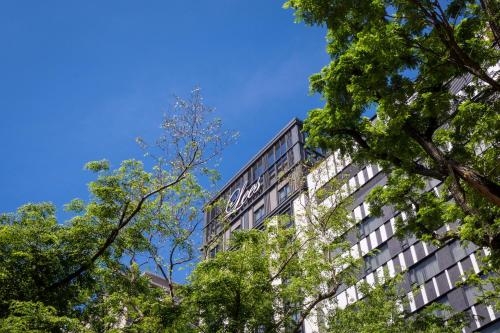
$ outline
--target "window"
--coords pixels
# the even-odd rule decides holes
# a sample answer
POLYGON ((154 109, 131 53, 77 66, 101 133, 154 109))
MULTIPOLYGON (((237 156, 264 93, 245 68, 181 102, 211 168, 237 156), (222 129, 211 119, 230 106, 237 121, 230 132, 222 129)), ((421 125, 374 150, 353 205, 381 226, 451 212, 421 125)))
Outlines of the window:
POLYGON ((287 154, 288 162, 290 166, 293 165, 294 161, 294 155, 293 151, 289 151, 287 154))
POLYGON ((272 165, 275 161, 274 151, 272 147, 271 149, 267 154, 267 165, 268 167, 272 165))
POLYGON ((410 281, 413 285, 414 283, 418 284, 423 284, 427 280, 431 278, 436 275, 439 271, 438 263, 434 254, 420 263, 410 270, 409 275, 410 281))
POLYGON ((269 185, 271 185, 276 179, 276 173, 274 165, 273 167, 271 167, 268 171, 269 185))
POLYGON ((218 243, 215 247, 210 250, 210 257, 213 258, 217 255, 216 254, 220 251, 220 246, 218 243))
MULTIPOLYGON (((438 310, 434 310, 433 312, 435 315, 446 319, 450 317, 453 314, 448 310, 450 309, 436 309, 438 310)), ((446 296, 443 296, 436 301, 434 302, 447 307, 451 307, 447 294, 446 296)))
POLYGON ((465 246, 461 245, 459 241, 456 241, 451 244, 450 243, 450 248, 454 261, 458 261, 464 258, 471 253, 476 249, 478 248, 473 245, 474 244, 467 244, 467 246, 465 246))
POLYGON ((288 196, 290 191, 290 187, 289 184, 285 184, 279 191, 278 189, 278 204, 282 203, 288 196))
POLYGON ((284 156, 276 163, 277 165, 277 169, 278 175, 282 172, 284 172, 287 168, 287 158, 288 157, 284 156))
POLYGON ((292 136, 290 132, 286 134, 286 138, 287 148, 290 149, 292 145, 292 136))
POLYGON ((254 181, 258 179, 263 173, 263 164, 262 159, 257 162, 256 163, 253 167, 253 179, 254 181))
POLYGON ((384 244, 384 245, 380 247, 376 253, 372 256, 370 256, 365 258, 366 267, 367 271, 375 269, 381 266, 391 258, 390 252, 387 244, 384 244))
POLYGON ((254 225, 257 225, 261 223, 264 217, 264 206, 262 205, 254 211, 254 225))
POLYGON ((276 158, 278 158, 285 154, 286 150, 286 143, 285 138, 283 138, 279 140, 276 146, 276 158))
POLYGON ((472 305, 476 304, 478 297, 480 297, 481 293, 476 287, 467 286, 469 287, 465 287, 464 290, 465 297, 467 300, 469 306, 472 305))
POLYGON ((243 227, 241 228, 245 229, 249 229, 249 214, 246 212, 245 212, 242 217, 242 221, 243 227))
POLYGON ((362 223, 359 225, 360 231, 360 235, 368 235, 373 232, 379 227, 383 224, 383 220, 381 218, 369 217, 364 219, 362 223))

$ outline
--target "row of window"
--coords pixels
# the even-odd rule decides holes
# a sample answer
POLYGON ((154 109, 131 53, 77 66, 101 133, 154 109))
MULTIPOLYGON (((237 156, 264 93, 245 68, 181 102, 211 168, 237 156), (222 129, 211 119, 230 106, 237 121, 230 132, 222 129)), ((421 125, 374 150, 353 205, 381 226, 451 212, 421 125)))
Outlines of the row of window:
MULTIPOLYGON (((265 206, 263 204, 254 209, 249 213, 253 215, 253 226, 256 227, 260 225, 263 221, 266 214, 265 206)), ((289 183, 285 183, 277 192, 277 199, 278 205, 284 202, 288 198, 291 193, 291 187, 289 183)), ((209 238, 220 232, 218 225, 215 220, 211 223, 207 225, 207 238, 209 238)), ((244 229, 249 229, 248 212, 242 215, 240 224, 236 228, 235 230, 244 229)))
MULTIPOLYGON (((345 198, 353 193, 365 184, 377 174, 381 171, 380 167, 376 165, 368 165, 353 176, 348 179, 347 182, 342 185, 340 189, 340 195, 345 198)), ((322 186, 315 193, 315 198, 317 203, 322 203, 329 197, 335 196, 336 188, 337 184, 339 181, 338 177, 336 178, 332 178, 322 186)))
POLYGON ((352 162, 348 156, 341 157, 339 150, 328 156, 325 161, 321 163, 320 167, 314 170, 308 174, 308 184, 313 185, 309 188, 314 191, 324 186, 327 182, 335 177, 348 166, 352 162))
MULTIPOLYGON (((411 267, 410 274, 419 274, 421 273, 411 273, 411 270, 420 272, 425 269, 425 273, 421 274, 429 274, 424 279, 418 281, 417 293, 413 289, 407 293, 410 309, 412 312, 425 305, 444 295, 455 288, 456 283, 463 280, 467 271, 464 267, 470 265, 470 270, 478 273, 480 269, 476 254, 472 253, 450 267, 441 271, 436 271, 433 257, 424 265, 412 268, 411 267)), ((398 258, 394 259, 389 259, 384 265, 379 267, 376 271, 369 274, 352 286, 343 286, 341 291, 335 296, 336 304, 342 308, 357 301, 363 297, 362 293, 359 290, 359 286, 365 282, 372 286, 378 283, 383 283, 386 276, 392 277, 406 268, 398 263, 398 258)), ((475 304, 477 299, 471 287, 464 290, 467 302, 463 307, 467 307, 475 304)))
MULTIPOLYGON (((264 205, 262 205, 257 208, 253 210, 253 226, 257 226, 262 223, 263 219, 266 214, 264 205)), ((291 190, 290 185, 291 184, 287 183, 281 187, 277 192, 277 198, 278 204, 282 203, 287 199, 290 194, 291 190)))
MULTIPOLYGON (((393 217, 368 234, 352 246, 349 252, 343 255, 350 255, 355 258, 364 257, 365 265, 365 272, 369 273, 375 270, 396 255, 398 256, 398 264, 404 269, 416 263, 423 258, 429 255, 435 248, 434 246, 418 241, 414 237, 399 241, 392 237, 395 231, 395 217, 393 217), (367 256, 368 253, 377 248, 377 253, 372 256, 367 256), (390 248, 390 242, 397 243, 390 248)), ((428 277, 431 272, 435 271, 434 262, 431 262, 432 258, 427 259, 416 267, 418 268, 410 272, 410 277, 417 282, 424 278, 428 277), (432 263, 427 265, 427 260, 432 263), (417 267, 424 267, 421 270, 417 267)), ((450 255, 454 262, 459 261, 478 247, 471 245, 467 247, 462 246, 458 240, 449 244, 450 255)), ((369 223, 360 224, 366 226, 378 226, 381 222, 372 223, 373 220, 381 221, 381 219, 375 219, 368 217, 369 223)), ((394 268, 389 266, 394 272, 394 268)), ((359 206, 363 207, 363 204, 359 206)))
POLYGON ((258 160, 254 164, 251 170, 251 181, 255 181, 268 169, 276 163, 280 170, 280 164, 282 165, 287 162, 282 160, 285 155, 287 151, 293 147, 292 141, 291 132, 288 132, 272 147, 258 160))

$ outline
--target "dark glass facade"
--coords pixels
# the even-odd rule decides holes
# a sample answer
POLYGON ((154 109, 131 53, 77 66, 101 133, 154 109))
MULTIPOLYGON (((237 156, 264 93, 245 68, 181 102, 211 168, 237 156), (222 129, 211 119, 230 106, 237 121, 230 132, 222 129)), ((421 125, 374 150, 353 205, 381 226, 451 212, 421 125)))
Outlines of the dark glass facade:
POLYGON ((224 186, 217 196, 213 199, 205 213, 204 251, 208 255, 213 255, 217 252, 226 248, 232 231, 240 229, 262 228, 264 219, 270 216, 287 212, 291 214, 291 202, 302 189, 303 164, 306 159, 316 157, 304 148, 305 139, 302 131, 302 122, 297 119, 293 119, 244 167, 224 186), (223 231, 222 220, 230 224, 227 229, 223 231))

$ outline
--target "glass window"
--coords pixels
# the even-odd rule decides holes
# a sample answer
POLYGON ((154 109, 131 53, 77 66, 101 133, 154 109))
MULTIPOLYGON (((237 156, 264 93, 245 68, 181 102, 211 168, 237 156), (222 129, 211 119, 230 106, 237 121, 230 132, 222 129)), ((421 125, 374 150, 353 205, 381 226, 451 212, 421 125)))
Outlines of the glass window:
POLYGON ((458 240, 450 244, 450 249, 453 257, 455 261, 458 261, 464 258, 468 255, 472 253, 478 247, 473 244, 467 244, 467 246, 463 246, 458 240))
POLYGON ((215 247, 210 250, 210 257, 213 258, 217 255, 216 254, 220 251, 220 244, 217 244, 215 247))
POLYGON ((469 306, 476 304, 478 298, 481 294, 479 290, 477 288, 473 287, 465 287, 464 290, 465 296, 467 300, 469 306))
POLYGON ((246 212, 245 212, 242 217, 242 222, 243 226, 241 227, 244 229, 248 229, 249 227, 249 214, 246 212))
POLYGON ((290 132, 286 134, 286 139, 287 149, 290 149, 292 146, 292 136, 290 132))
POLYGON ((360 231, 360 235, 368 235, 374 231, 381 225, 382 225, 383 220, 381 218, 369 217, 364 219, 362 223, 359 225, 360 231))
POLYGON ((276 175, 275 167, 274 166, 270 168, 268 172, 269 174, 269 185, 273 183, 275 181, 276 175))
POLYGON ((253 168, 253 180, 256 181, 263 173, 263 164, 262 159, 257 162, 256 163, 253 168))
POLYGON ((387 244, 385 244, 379 248, 373 256, 370 256, 365 258, 366 265, 367 270, 372 270, 377 268, 381 266, 388 261, 391 257, 389 249, 387 244))
POLYGON ((279 172, 284 172, 287 168, 287 158, 288 157, 284 156, 277 162, 277 171, 279 175, 281 173, 279 172))
POLYGON ((264 206, 262 205, 254 211, 254 225, 258 225, 263 220, 264 216, 264 206))
POLYGON ((274 151, 272 147, 271 149, 267 154, 267 165, 268 167, 272 165, 273 163, 274 165, 275 160, 274 151))
POLYGON ((438 274, 439 270, 438 263, 435 255, 431 255, 433 256, 427 258, 423 261, 410 270, 409 275, 411 283, 423 284, 427 280, 438 274))
POLYGON ((276 158, 278 158, 285 154, 286 150, 286 145, 285 138, 281 138, 283 139, 279 140, 276 146, 276 158))
POLYGON ((289 184, 285 184, 279 191, 278 189, 278 203, 282 203, 288 196, 290 191, 290 187, 289 184))
POLYGON ((288 161, 289 165, 293 165, 294 161, 294 155, 293 151, 289 151, 287 154, 288 161))
MULTIPOLYGON (((438 309, 432 312, 437 316, 444 318, 448 318, 450 317, 452 313, 447 309, 438 309)), ((450 302, 449 304, 448 296, 446 295, 444 295, 436 301, 435 302, 447 307, 451 307, 450 302)))

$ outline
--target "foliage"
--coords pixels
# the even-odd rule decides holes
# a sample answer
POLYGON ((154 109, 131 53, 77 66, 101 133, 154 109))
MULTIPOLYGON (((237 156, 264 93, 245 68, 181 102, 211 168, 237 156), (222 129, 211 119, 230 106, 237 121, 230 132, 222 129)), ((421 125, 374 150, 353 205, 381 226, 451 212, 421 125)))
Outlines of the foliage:
POLYGON ((21 207, 14 213, 0 214, 0 323, 2 328, 13 327, 12 330, 55 331, 96 331, 159 332, 163 326, 162 319, 178 300, 175 294, 173 273, 179 266, 188 264, 194 260, 193 249, 196 245, 193 234, 202 219, 203 204, 209 193, 200 186, 200 181, 211 182, 215 174, 211 167, 224 148, 233 138, 231 134, 223 130, 221 121, 210 116, 212 109, 204 105, 199 89, 195 89, 188 100, 178 98, 162 124, 162 137, 151 147, 141 139, 137 140, 154 163, 149 172, 141 161, 125 160, 115 170, 107 160, 93 161, 86 164, 86 169, 96 174, 96 179, 88 184, 90 195, 88 200, 74 199, 65 208, 73 217, 64 223, 57 222, 55 207, 51 203, 28 204, 21 207), (167 291, 159 288, 151 288, 150 280, 140 272, 146 264, 161 271, 168 282, 167 291))
POLYGON ((54 307, 46 306, 41 302, 21 301, 13 301, 9 308, 9 316, 0 320, 0 332, 7 332, 11 333, 16 332, 41 333, 50 332, 62 332, 60 330, 76 332, 82 332, 86 330, 77 319, 57 315, 57 311, 54 307))
POLYGON ((266 246, 266 238, 264 233, 255 230, 235 234, 232 246, 237 249, 218 254, 215 258, 200 263, 192 273, 188 296, 186 300, 192 308, 192 315, 203 329, 210 332, 243 332, 247 330, 255 330, 261 325, 270 328, 273 324, 273 289, 270 278, 270 268, 268 258, 264 253, 266 246))
POLYGON ((451 1, 445 3, 425 0, 397 1, 288 0, 285 7, 294 9, 297 20, 313 25, 327 26, 327 49, 332 61, 310 79, 311 92, 319 92, 325 101, 324 107, 310 111, 304 128, 309 134, 309 144, 335 150, 351 157, 355 163, 375 163, 381 165, 388 175, 387 184, 374 190, 370 197, 372 213, 380 213, 383 206, 391 204, 408 217, 398 221, 398 234, 414 233, 423 239, 441 243, 453 238, 470 241, 492 251, 493 267, 498 267, 500 260, 500 193, 498 160, 499 154, 500 100, 500 85, 497 72, 500 58, 498 18, 499 8, 498 1, 451 1), (430 181, 441 183, 439 196, 428 192, 430 181), (448 232, 444 225, 459 222, 459 227, 448 232), (371 120, 367 117, 371 114, 377 114, 371 120))

